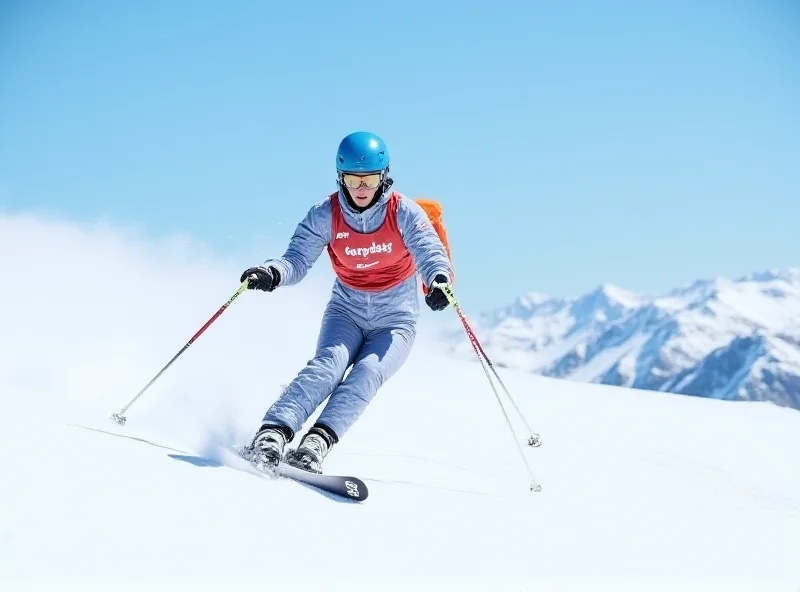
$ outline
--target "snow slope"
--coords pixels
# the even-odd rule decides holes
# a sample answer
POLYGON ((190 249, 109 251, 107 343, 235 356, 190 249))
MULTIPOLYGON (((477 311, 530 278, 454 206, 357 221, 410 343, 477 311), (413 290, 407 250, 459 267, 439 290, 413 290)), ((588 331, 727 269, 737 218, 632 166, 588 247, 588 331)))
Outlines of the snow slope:
MULTIPOLYGON (((484 347, 496 363, 553 377, 730 400, 768 401, 800 410, 800 268, 749 275, 734 281, 723 278, 701 281, 659 297, 644 297, 607 284, 578 299, 548 298, 540 294, 526 294, 504 309, 477 316, 474 322, 483 339, 484 347)), ((460 339, 460 328, 454 323, 448 334, 452 350, 461 358, 471 357, 471 348, 460 339)))
POLYGON ((282 294, 244 294, 128 412, 128 425, 119 427, 107 417, 128 401, 235 290, 240 265, 211 258, 174 243, 145 244, 106 230, 83 230, 59 223, 0 218, 0 260, 14 288, 0 292, 0 305, 16 312, 3 320, 0 343, 0 454, 4 468, 0 499, 0 589, 135 589, 450 590, 735 590, 797 590, 800 586, 797 542, 800 531, 800 412, 761 403, 735 403, 579 383, 501 369, 503 379, 544 444, 525 453, 543 490, 532 494, 521 460, 479 364, 440 356, 427 328, 406 366, 394 377, 326 461, 326 470, 360 475, 371 489, 364 504, 342 503, 291 481, 269 481, 224 465, 224 447, 251 434, 266 407, 309 355, 326 295, 324 274, 282 294), (53 281, 44 289, 30 289, 29 271, 49 262, 53 281), (125 282, 108 283, 96 269, 125 269, 125 282))

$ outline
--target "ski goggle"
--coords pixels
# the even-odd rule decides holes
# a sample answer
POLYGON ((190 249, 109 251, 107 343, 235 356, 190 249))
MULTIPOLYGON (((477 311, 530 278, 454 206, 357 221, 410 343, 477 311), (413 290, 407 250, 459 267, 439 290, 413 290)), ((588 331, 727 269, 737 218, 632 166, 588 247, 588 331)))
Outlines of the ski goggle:
POLYGON ((363 184, 369 189, 374 189, 378 187, 382 180, 382 173, 374 173, 363 175, 359 175, 347 173, 341 173, 341 180, 345 186, 351 189, 357 189, 363 184))

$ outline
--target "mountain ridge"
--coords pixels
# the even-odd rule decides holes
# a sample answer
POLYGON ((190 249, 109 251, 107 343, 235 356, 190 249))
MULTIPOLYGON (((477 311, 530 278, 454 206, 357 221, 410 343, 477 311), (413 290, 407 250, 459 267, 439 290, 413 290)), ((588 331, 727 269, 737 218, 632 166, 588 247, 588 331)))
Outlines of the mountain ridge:
MULTIPOLYGON (((527 292, 505 307, 481 314, 473 321, 484 348, 498 365, 558 378, 721 399, 768 401, 800 410, 800 267, 756 272, 732 279, 718 276, 678 287, 660 295, 641 295, 608 283, 576 298, 551 298, 539 292, 527 292)), ((461 357, 470 356, 470 349, 455 326, 444 333, 452 354, 461 357)))

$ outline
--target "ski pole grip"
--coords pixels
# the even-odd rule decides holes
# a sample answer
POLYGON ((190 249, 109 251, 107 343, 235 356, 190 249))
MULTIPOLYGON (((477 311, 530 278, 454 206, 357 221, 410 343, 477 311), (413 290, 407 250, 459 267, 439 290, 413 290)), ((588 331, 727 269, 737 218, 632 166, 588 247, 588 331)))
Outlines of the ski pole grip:
POLYGON ((446 283, 433 282, 432 286, 441 290, 445 295, 448 301, 452 305, 456 305, 457 303, 453 292, 450 284, 446 283))

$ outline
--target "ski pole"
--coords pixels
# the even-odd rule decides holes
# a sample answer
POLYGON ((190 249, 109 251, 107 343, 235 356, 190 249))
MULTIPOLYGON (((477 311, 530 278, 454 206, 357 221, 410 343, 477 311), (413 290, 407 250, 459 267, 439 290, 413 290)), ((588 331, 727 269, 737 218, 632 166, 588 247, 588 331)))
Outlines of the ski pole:
POLYGON ((500 384, 508 398, 512 403, 518 415, 524 424, 530 435, 527 443, 530 446, 539 447, 541 443, 539 434, 533 432, 525 417, 522 413, 515 400, 501 379, 491 360, 479 342, 473 330, 467 321, 456 300, 452 290, 448 285, 445 285, 444 293, 455 309, 464 327, 470 341, 479 358, 488 365, 496 379, 500 384))
POLYGON ((485 373, 503 414, 515 444, 526 468, 531 481, 530 490, 537 492, 541 491, 541 485, 537 483, 532 470, 524 453, 517 440, 513 427, 489 373, 487 366, 492 372, 528 429, 530 434, 527 444, 536 447, 542 445, 538 434, 533 433, 511 394, 499 376, 493 364, 480 343, 462 311, 456 299, 451 287, 447 284, 434 283, 434 287, 440 288, 454 308, 464 328, 485 373))
POLYGON ((143 393, 183 354, 194 342, 230 305, 235 299, 247 289, 250 278, 246 278, 236 292, 191 338, 182 348, 151 380, 126 406, 116 413, 112 414, 111 418, 120 425, 124 425, 127 420, 124 414, 143 393))

